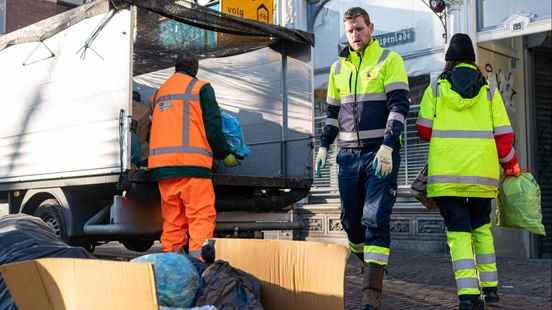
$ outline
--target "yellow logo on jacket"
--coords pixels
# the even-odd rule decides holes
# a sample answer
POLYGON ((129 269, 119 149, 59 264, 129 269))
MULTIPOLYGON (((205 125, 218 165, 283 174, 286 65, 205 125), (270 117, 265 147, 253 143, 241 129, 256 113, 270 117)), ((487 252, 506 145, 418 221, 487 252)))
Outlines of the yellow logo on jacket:
POLYGON ((364 80, 369 81, 376 79, 378 74, 378 70, 371 70, 373 71, 368 71, 362 76, 364 76, 364 80))

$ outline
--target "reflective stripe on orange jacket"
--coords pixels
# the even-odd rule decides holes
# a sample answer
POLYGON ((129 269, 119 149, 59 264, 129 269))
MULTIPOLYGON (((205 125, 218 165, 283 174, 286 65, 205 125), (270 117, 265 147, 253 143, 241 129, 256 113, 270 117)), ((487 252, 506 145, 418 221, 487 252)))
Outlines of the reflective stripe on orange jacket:
POLYGON ((199 167, 211 169, 213 165, 213 159, 212 150, 207 139, 199 96, 200 90, 207 83, 181 73, 175 73, 164 83, 154 97, 155 105, 153 115, 150 138, 148 168, 152 168, 182 166, 199 167))

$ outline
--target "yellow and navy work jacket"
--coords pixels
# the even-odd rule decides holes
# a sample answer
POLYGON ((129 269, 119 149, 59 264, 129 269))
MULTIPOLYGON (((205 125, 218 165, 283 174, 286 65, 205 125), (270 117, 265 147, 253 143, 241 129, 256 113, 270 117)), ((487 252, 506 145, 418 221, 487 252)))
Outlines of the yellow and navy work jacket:
POLYGON ((338 136, 338 146, 348 148, 357 148, 370 147, 384 143, 388 147, 396 148, 400 147, 399 139, 404 127, 405 119, 409 109, 409 94, 408 79, 401 56, 394 52, 380 47, 378 41, 374 39, 361 53, 353 51, 348 47, 341 52, 337 61, 331 66, 327 93, 327 108, 326 123, 321 136, 321 147, 329 147, 338 136))
POLYGON ((431 86, 427 88, 422 99, 417 124, 420 137, 424 140, 430 140, 428 167, 428 197, 448 196, 490 198, 496 198, 499 179, 499 163, 506 169, 518 163, 512 143, 514 135, 500 92, 490 89, 486 81, 472 64, 459 64, 453 70, 446 72, 431 86))

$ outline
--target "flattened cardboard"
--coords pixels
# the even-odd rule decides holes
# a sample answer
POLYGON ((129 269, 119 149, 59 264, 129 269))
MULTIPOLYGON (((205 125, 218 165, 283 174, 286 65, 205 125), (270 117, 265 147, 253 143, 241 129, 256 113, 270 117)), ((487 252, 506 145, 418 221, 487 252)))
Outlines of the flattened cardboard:
POLYGON ((346 263, 350 252, 346 247, 339 245, 314 242, 274 240, 230 239, 215 239, 216 257, 229 262, 232 266, 247 272, 256 277, 262 284, 262 302, 265 310, 304 310, 309 309, 344 310, 344 287, 346 263))
POLYGON ((0 271, 19 310, 94 310, 98 309, 121 310, 133 309, 138 310, 154 310, 158 309, 153 269, 152 264, 145 264, 85 259, 49 258, 10 264, 0 266, 0 271))
MULTIPOLYGON (((149 264, 82 259, 49 258, 0 266, 0 271, 17 305, 20 310, 94 310, 98 309, 115 310, 158 310, 153 266, 149 264)), ((237 239, 214 239, 217 258, 227 261, 233 266, 254 276, 260 281, 262 288, 262 302, 265 310, 307 310, 311 309, 340 310, 344 309, 344 286, 346 262, 350 254, 348 249, 340 245, 300 241, 237 239)))

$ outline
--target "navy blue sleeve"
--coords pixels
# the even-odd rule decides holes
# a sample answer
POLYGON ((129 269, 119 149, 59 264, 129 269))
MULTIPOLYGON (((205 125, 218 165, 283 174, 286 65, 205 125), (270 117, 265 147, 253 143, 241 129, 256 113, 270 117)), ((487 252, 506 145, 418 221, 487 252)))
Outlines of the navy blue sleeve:
POLYGON ((390 115, 388 119, 383 144, 392 148, 400 147, 400 137, 403 133, 407 115, 409 110, 409 91, 402 89, 387 92, 387 107, 390 112, 390 115))
POLYGON ((337 136, 339 132, 338 123, 338 118, 340 107, 339 105, 335 105, 327 104, 326 124, 323 128, 320 140, 320 146, 327 148, 333 143, 337 136))

